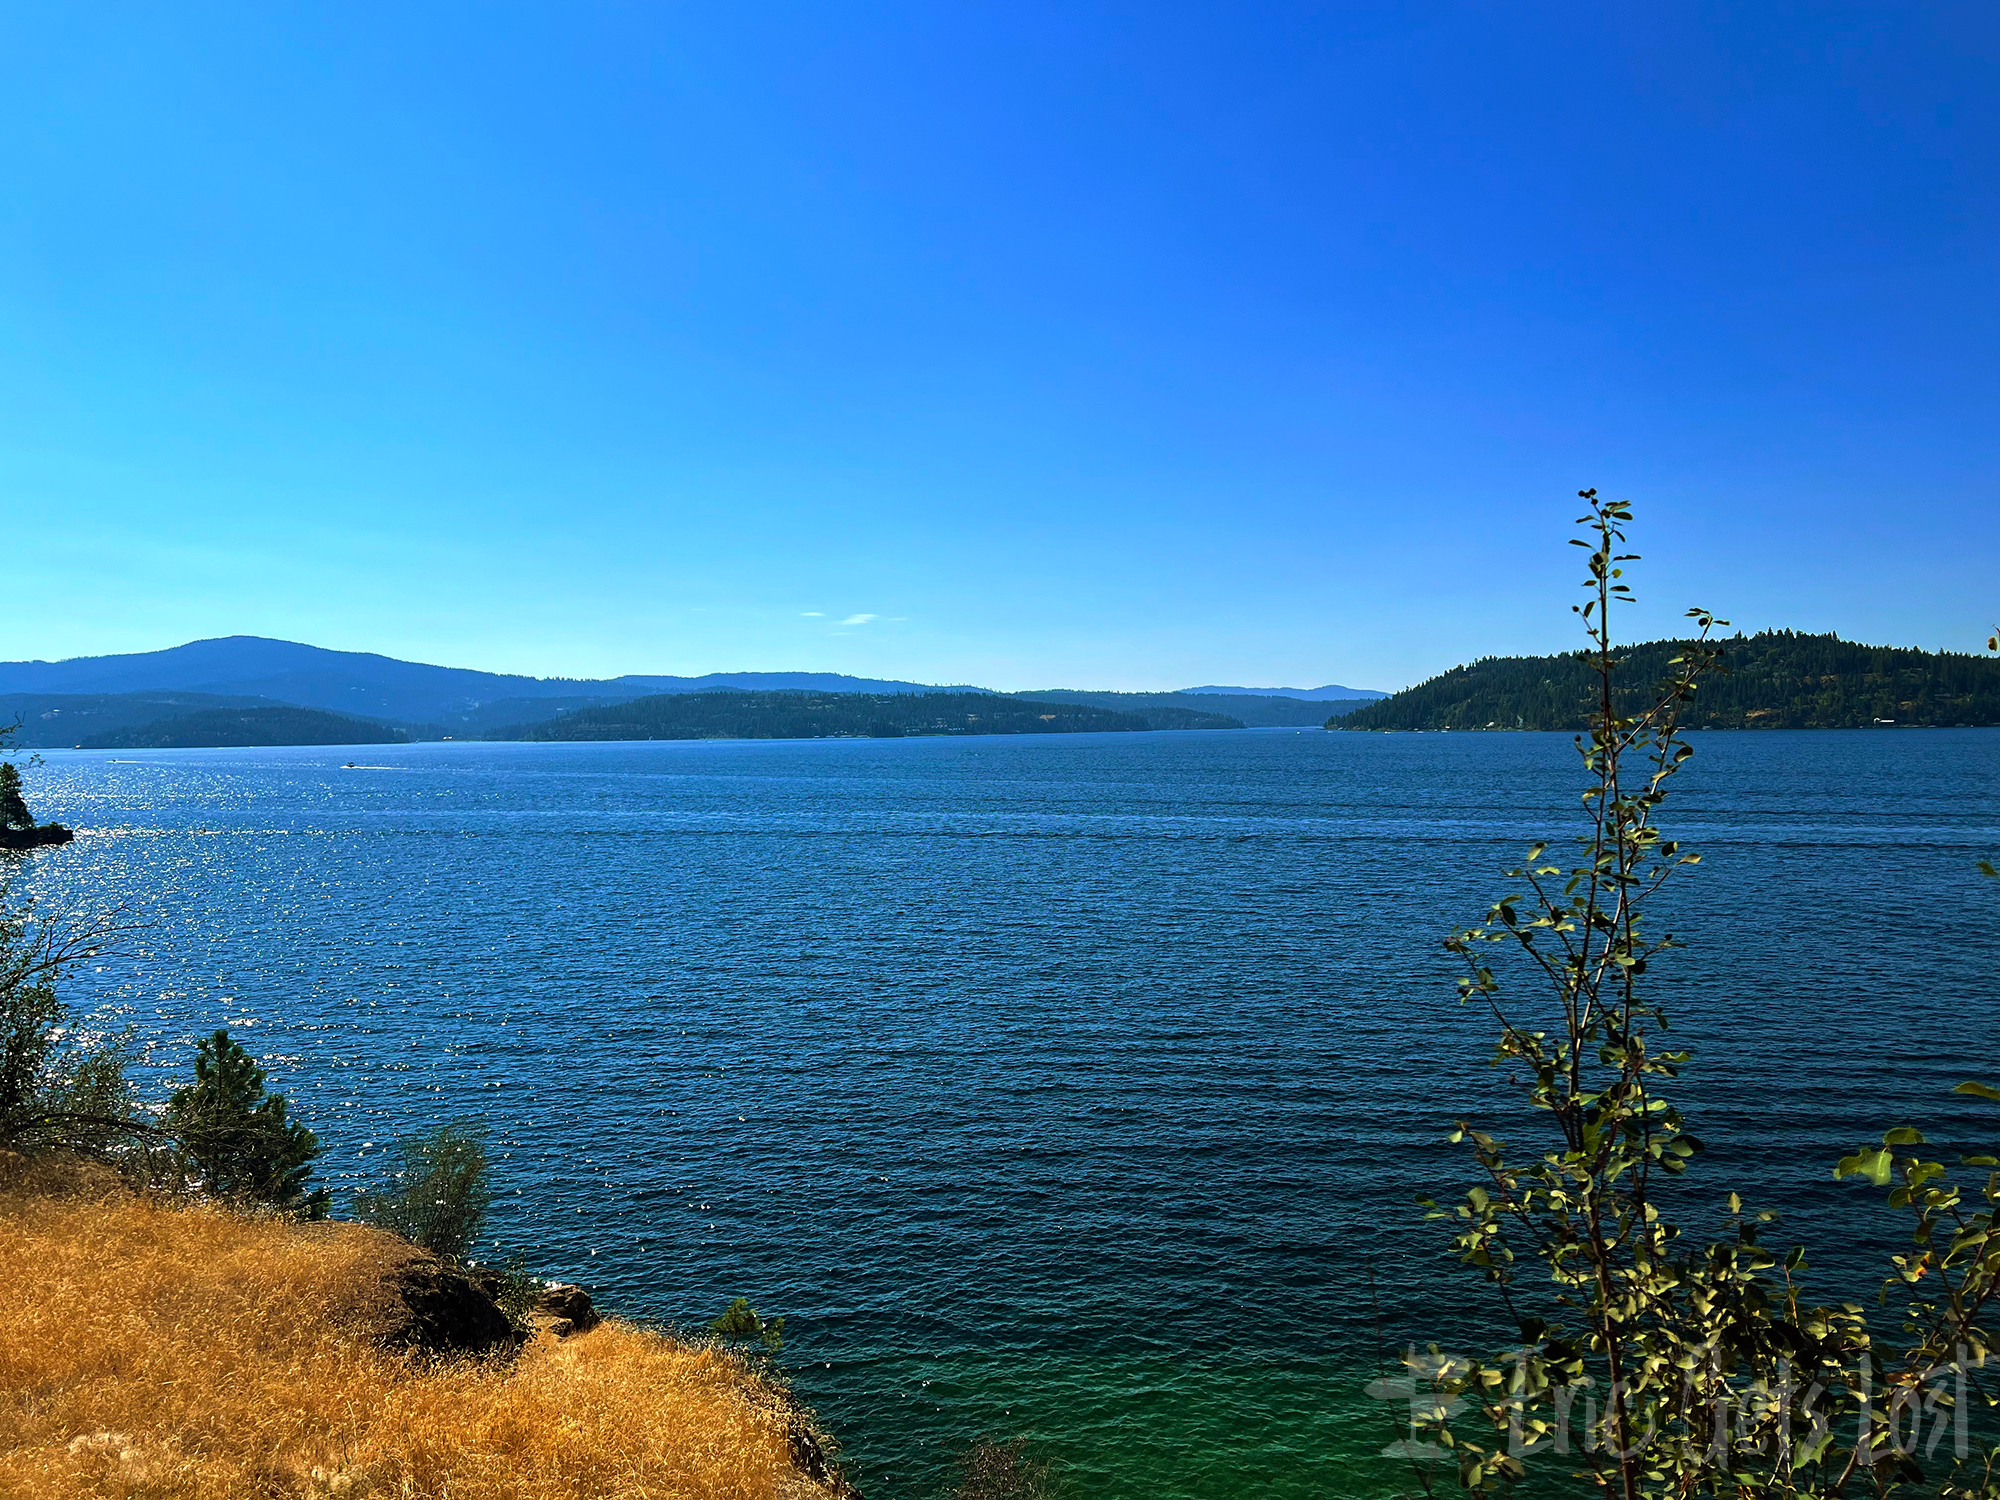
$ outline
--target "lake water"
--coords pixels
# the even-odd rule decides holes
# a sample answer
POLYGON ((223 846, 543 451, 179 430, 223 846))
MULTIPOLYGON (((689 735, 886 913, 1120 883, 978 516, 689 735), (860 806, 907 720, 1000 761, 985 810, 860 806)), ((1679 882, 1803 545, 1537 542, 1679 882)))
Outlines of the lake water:
MULTIPOLYGON (((1287 731, 949 739, 51 753, 29 780, 32 806, 79 829, 77 844, 30 857, 17 883, 43 897, 143 910, 138 948, 74 983, 71 997, 147 1038, 153 1083, 186 1071, 193 1038, 225 1024, 261 1057, 329 1148, 323 1173, 341 1191, 375 1179, 395 1138, 454 1116, 488 1119, 501 1157, 489 1252, 592 1285, 609 1308, 660 1321, 705 1321, 737 1294, 787 1318, 785 1364, 846 1444, 870 1500, 934 1494, 950 1453, 979 1436, 1027 1435, 1065 1461, 1088 1497, 1347 1496, 1394 1493, 1392 1412, 1360 1394, 1379 1343, 1368 1279, 1379 1283, 1384 1342, 1456 1335, 1475 1308, 1495 1346, 1505 1326, 1417 1219, 1411 1194, 1465 1180, 1442 1131, 1494 1099, 1483 1025, 1457 1008, 1440 934, 1480 915, 1527 842, 1575 827, 1578 769, 1564 735, 1350 735, 1287 731)), ((1703 734, 1664 821, 1705 858, 1671 907, 1690 948, 1666 966, 1678 1028, 1702 1055, 1681 1093, 1712 1153, 1695 1171, 1705 1202, 1736 1185, 1810 1234, 1837 1201, 1830 1161, 1893 1122, 1967 1129, 1960 1078, 2000 1075, 2000 894, 1973 866, 2000 851, 2000 731, 1703 734)))

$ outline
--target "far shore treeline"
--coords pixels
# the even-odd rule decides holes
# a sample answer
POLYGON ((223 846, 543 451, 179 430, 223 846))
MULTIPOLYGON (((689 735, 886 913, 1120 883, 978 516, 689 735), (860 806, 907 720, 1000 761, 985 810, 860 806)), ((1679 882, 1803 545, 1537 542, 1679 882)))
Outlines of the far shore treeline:
MULTIPOLYGON (((1706 679, 1682 713, 1687 728, 1755 728, 1982 727, 2000 725, 2000 659, 1852 643, 1836 636, 1769 631, 1722 640, 1722 673, 1706 679)), ((1509 729, 1575 732, 1586 728, 1595 684, 1590 666, 1576 654, 1538 657, 1488 658, 1453 669, 1412 688, 1328 719, 1328 729, 1383 731, 1509 729)), ((1632 704, 1644 702, 1688 642, 1657 641, 1622 649, 1618 681, 1632 704)))
MULTIPOLYGON (((1054 689, 999 694, 978 690, 859 690, 847 687, 723 687, 662 692, 622 699, 582 696, 456 700, 446 721, 413 722, 387 714, 344 712, 198 690, 0 695, 0 723, 18 722, 25 745, 113 749, 367 745, 450 739, 541 741, 868 737, 1306 727, 1367 731, 1522 730, 1574 732, 1583 728, 1592 703, 1590 669, 1573 655, 1483 658, 1388 697, 1370 701, 1195 693, 1132 693, 1054 689)), ((1834 636, 1772 631, 1723 640, 1724 672, 1706 681, 1687 713, 1689 728, 2000 727, 2000 659, 1858 644, 1834 636)), ((1660 640, 1626 649, 1617 681, 1635 703, 1664 676, 1684 643, 1660 640)))
POLYGON ((80 748, 141 749, 221 747, 345 745, 399 743, 426 737, 404 728, 314 709, 285 706, 200 709, 137 725, 127 725, 90 735, 80 742, 80 748))
MULTIPOLYGON (((552 719, 493 729, 472 738, 496 741, 604 741, 736 739, 871 738, 982 734, 1109 732, 1243 728, 1238 717, 1160 702, 1147 702, 1140 711, 980 693, 884 694, 724 690, 704 693, 670 693, 566 712, 552 719)), ((391 724, 287 705, 199 709, 90 734, 78 748, 139 749, 368 745, 448 738, 438 726, 391 724)), ((1292 722, 1316 724, 1328 704, 1295 703, 1292 722)))
POLYGON ((1142 715, 1098 707, 974 693, 888 694, 724 691, 656 695, 612 706, 582 710, 553 719, 491 734, 487 738, 538 741, 870 737, 1214 729, 1243 728, 1238 719, 1182 708, 1150 708, 1142 715))

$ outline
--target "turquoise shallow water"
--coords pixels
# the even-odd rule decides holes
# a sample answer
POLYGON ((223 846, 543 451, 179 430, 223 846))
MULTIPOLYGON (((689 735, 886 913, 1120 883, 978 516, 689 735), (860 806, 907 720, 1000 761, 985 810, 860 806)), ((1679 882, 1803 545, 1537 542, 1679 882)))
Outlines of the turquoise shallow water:
MULTIPOLYGON (((1032 1435, 1095 1497, 1392 1495, 1389 1414, 1360 1393, 1378 1342, 1367 1289, 1374 1266, 1388 1341, 1460 1336, 1481 1298, 1441 1269, 1410 1196, 1457 1180, 1442 1130, 1491 1095, 1482 1030, 1455 1007, 1440 933, 1483 912, 1509 859, 1576 816, 1574 753, 1563 736, 1370 736, 1258 731, 936 740, 55 753, 31 781, 37 811, 78 827, 77 844, 31 857, 21 879, 42 896, 140 907, 151 921, 135 951, 83 979, 75 998, 139 1029, 158 1068, 183 1071, 193 1036, 224 1023, 253 1045, 330 1148, 326 1174, 342 1189, 370 1180, 395 1136, 449 1116, 487 1117, 503 1154, 491 1248, 593 1285, 610 1306, 663 1321, 706 1319, 738 1293, 787 1318, 787 1364, 847 1444, 871 1500, 933 1493, 947 1453, 979 1435, 1032 1435)), ((1993 1012, 2000 898, 1971 866, 2000 848, 2000 732, 1706 734, 1668 820, 1706 859, 1672 913, 1692 945, 1667 974, 1682 1029, 1705 1056, 1684 1091, 1713 1150, 1707 1180, 1761 1191, 1809 1234, 1832 1201, 1826 1163, 1890 1122, 1963 1123, 1949 1085, 2000 1066, 1993 1012)))

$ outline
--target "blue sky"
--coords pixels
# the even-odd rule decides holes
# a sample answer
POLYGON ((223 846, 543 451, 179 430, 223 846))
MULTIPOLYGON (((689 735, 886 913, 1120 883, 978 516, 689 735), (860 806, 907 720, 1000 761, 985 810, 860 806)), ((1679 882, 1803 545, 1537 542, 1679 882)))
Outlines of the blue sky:
POLYGON ((11 547, 5 658, 93 655, 239 631, 542 676, 801 668, 1001 686, 1402 685, 1472 656, 1569 645, 1574 490, 1592 483, 1639 505, 1639 636, 1666 633, 1684 606, 1862 639, 1977 650, 2000 608, 2000 10, 1990 5, 1004 5, 6 6, 0 82, 0 480, 11 547))

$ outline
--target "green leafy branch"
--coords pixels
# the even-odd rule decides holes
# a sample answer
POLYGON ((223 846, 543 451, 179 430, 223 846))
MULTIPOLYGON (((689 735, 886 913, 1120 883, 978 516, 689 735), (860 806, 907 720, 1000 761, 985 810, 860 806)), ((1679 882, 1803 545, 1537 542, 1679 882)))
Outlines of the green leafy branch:
MULTIPOLYGON (((1923 1139, 1906 1128, 1840 1165, 1888 1188, 1888 1208, 1914 1215, 1915 1254, 1896 1258, 1894 1283, 1911 1289, 1901 1349, 1884 1354, 1858 1305, 1814 1306, 1803 1297, 1804 1248, 1780 1256, 1761 1242, 1775 1214, 1745 1211, 1740 1195, 1727 1194, 1723 1237, 1703 1245, 1684 1240, 1660 1195, 1702 1149, 1664 1089, 1691 1057, 1667 1041, 1668 1019, 1646 990, 1654 966, 1681 943, 1646 926, 1644 907, 1666 883, 1699 863, 1656 825, 1672 779, 1692 753, 1681 734, 1683 711, 1722 659, 1711 611, 1689 610, 1699 633, 1640 707, 1619 691, 1610 609, 1632 598, 1624 573, 1630 507, 1584 490, 1588 597, 1580 606, 1596 702, 1587 735, 1578 736, 1586 825, 1568 862, 1536 844, 1482 924, 1452 933, 1444 946, 1465 962, 1459 1001, 1482 1004, 1498 1029, 1491 1060, 1553 1129, 1549 1147, 1520 1157, 1494 1132, 1461 1119, 1450 1139, 1469 1147, 1481 1179, 1448 1211, 1423 1198, 1429 1216, 1452 1224, 1451 1252, 1496 1287, 1518 1330, 1519 1342, 1489 1359, 1427 1358, 1435 1399, 1414 1425, 1455 1461, 1460 1486, 1480 1495, 1512 1488, 1535 1455, 1552 1456, 1622 1500, 1713 1495, 1749 1497, 1887 1494, 1923 1473, 1894 1426, 1899 1416, 1954 1410, 1942 1383, 1983 1361, 1990 1340, 1977 1323, 1994 1295, 1993 1178, 1980 1206, 1945 1180, 1944 1167, 1898 1151, 1923 1139), (1502 985, 1499 961, 1510 955, 1531 983, 1502 985)), ((1943 1494, 2000 1496, 1981 1475, 1956 1472, 1943 1494)))

